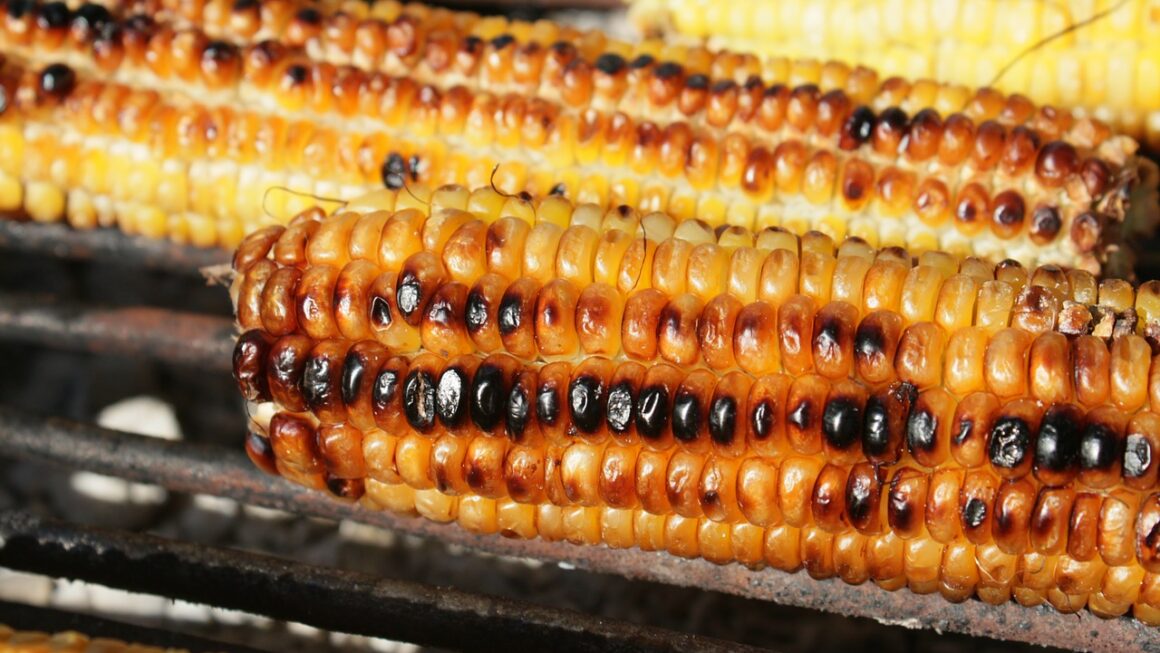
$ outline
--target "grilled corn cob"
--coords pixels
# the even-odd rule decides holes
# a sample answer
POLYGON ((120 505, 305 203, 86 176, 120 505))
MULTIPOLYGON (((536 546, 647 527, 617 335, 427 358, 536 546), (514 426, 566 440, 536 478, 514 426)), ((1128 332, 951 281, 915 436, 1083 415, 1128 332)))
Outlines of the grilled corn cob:
POLYGON ((1160 518, 1156 495, 1160 431, 1152 359, 1159 285, 1096 280, 1090 273, 926 254, 914 261, 903 249, 874 250, 858 239, 837 246, 821 233, 799 238, 775 228, 758 234, 620 210, 447 187, 419 194, 380 192, 323 221, 319 210, 247 237, 235 257, 235 295, 243 333, 235 352, 235 375, 253 415, 246 450, 260 467, 316 489, 489 532, 648 548, 835 576, 963 598, 1040 603, 1157 621, 1146 580, 1156 569, 1152 532, 1160 518), (693 266, 691 250, 704 247, 718 264, 693 266), (627 307, 643 293, 653 298, 653 310, 634 312, 627 307), (599 240, 626 244, 601 264, 599 240), (623 267, 632 243, 646 254, 623 267), (665 247, 687 247, 685 256, 661 254, 665 247), (768 282, 732 283, 731 276, 768 282))
POLYGON ((863 3, 852 0, 830 0, 826 2, 711 2, 707 0, 634 0, 632 12, 638 25, 650 32, 675 32, 692 40, 707 39, 710 46, 775 57, 832 59, 863 63, 884 75, 937 80, 969 87, 993 85, 1006 92, 1023 93, 1034 102, 1078 109, 1154 146, 1160 145, 1160 54, 1155 40, 1160 33, 1160 5, 1153 0, 1097 3, 1023 0, 1007 3, 946 2, 934 5, 928 2, 863 3), (846 16, 844 21, 825 20, 834 15, 846 16))
MULTIPOLYGON (((916 114, 914 146, 897 154, 908 120, 899 110, 857 109, 842 93, 823 95, 814 87, 748 86, 763 99, 756 121, 777 132, 774 142, 740 128, 714 128, 710 109, 665 124, 643 119, 671 89, 701 86, 674 64, 649 62, 631 72, 621 55, 603 56, 578 95, 569 91, 569 76, 584 60, 566 47, 537 50, 539 66, 493 65, 497 54, 513 49, 513 39, 495 38, 488 44, 457 37, 442 45, 413 36, 398 48, 405 54, 425 43, 427 57, 419 61, 388 51, 382 66, 408 74, 408 80, 318 61, 268 41, 237 46, 213 40, 195 28, 178 29, 136 17, 78 38, 67 13, 51 22, 31 19, 44 8, 4 23, 0 42, 16 59, 57 71, 43 42, 60 43, 59 54, 73 77, 132 86, 158 98, 195 144, 241 123, 278 132, 281 120, 266 128, 260 116, 273 111, 292 120, 285 147, 257 151, 265 169, 244 176, 234 170, 233 153, 208 153, 196 168, 215 171, 214 194, 188 188, 205 176, 179 153, 168 165, 176 170, 177 210, 144 202, 151 226, 197 198, 222 197, 210 207, 230 243, 237 239, 237 214, 256 215, 254 198, 269 199, 268 189, 283 186, 341 199, 375 185, 399 186, 410 181, 486 183, 496 163, 495 184, 508 191, 557 192, 607 205, 624 203, 753 228, 782 223, 799 232, 813 225, 836 235, 877 229, 874 240, 903 243, 917 249, 963 249, 986 255, 1008 252, 1026 259, 1095 269, 1153 214, 1151 169, 1141 169, 1129 140, 1102 136, 1092 123, 1048 122, 1036 128, 1007 128, 952 115, 945 124, 932 112, 916 114), (249 118, 229 121, 217 114, 227 105, 249 118), (591 93, 606 88, 635 88, 634 94, 609 92, 605 101, 591 93), (529 85, 512 84, 512 73, 533 70, 529 85), (463 73, 431 62, 464 61, 463 73), (230 203, 235 187, 248 195, 245 204, 230 203), (928 176, 927 163, 939 160, 940 174, 928 176), (445 86, 423 85, 409 80, 427 77, 445 86), (453 57, 461 43, 468 48, 466 57, 453 57), (498 95, 513 90, 533 96, 498 95)), ((14 160, 3 180, 10 208, 29 195, 33 215, 50 218, 65 210, 68 186, 20 177, 14 160)), ((29 137, 48 149, 56 145, 32 118, 8 131, 14 152, 25 151, 29 137)), ((78 222, 93 222, 92 211, 79 199, 78 222)), ((69 123, 67 108, 79 104, 63 99, 66 116, 52 115, 54 124, 69 123)), ((280 222, 294 212, 263 206, 280 222)), ((198 243, 220 236, 189 228, 198 243)), ((143 175, 140 193, 148 196, 152 179, 143 175)), ((204 215, 175 222, 206 224, 204 215)), ((21 94, 40 98, 44 93, 25 89, 21 94)))
POLYGON ((129 643, 105 638, 91 638, 80 633, 70 631, 53 634, 31 631, 22 631, 0 624, 0 653, 39 653, 43 651, 58 651, 62 653, 117 653, 121 652, 144 653, 184 653, 184 649, 161 648, 129 643))

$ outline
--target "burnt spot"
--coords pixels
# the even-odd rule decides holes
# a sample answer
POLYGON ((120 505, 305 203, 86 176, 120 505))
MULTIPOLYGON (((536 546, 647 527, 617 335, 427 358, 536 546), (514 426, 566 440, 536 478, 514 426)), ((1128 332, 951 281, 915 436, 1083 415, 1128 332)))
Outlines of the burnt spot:
POLYGON ((508 397, 506 409, 507 417, 505 424, 505 431, 509 438, 515 441, 521 440, 525 430, 531 411, 531 404, 523 385, 514 385, 508 397))
POLYGON ((63 2, 50 2, 40 6, 37 12, 37 23, 40 28, 44 30, 63 29, 67 27, 71 20, 71 13, 67 5, 63 2))
POLYGON ((606 412, 608 427, 615 433, 625 433, 632 423, 633 413, 633 404, 632 387, 629 382, 624 381, 613 386, 609 391, 606 412))
POLYGON ((77 9, 72 18, 72 28, 81 34, 87 39, 103 31, 108 25, 112 24, 113 18, 111 12, 104 6, 90 3, 86 3, 77 9))
POLYGON ((303 64, 292 64, 286 68, 284 75, 290 87, 295 87, 303 85, 309 77, 309 69, 303 64))
POLYGON ((1000 468, 1013 469, 1021 465, 1026 458, 1031 441, 1031 433, 1029 425, 1021 418, 1013 416, 1003 416, 996 421, 991 431, 988 451, 990 460, 993 465, 1000 468))
POLYGON ((855 332, 854 352, 858 359, 872 359, 884 355, 885 345, 885 334, 880 324, 872 320, 862 320, 855 332))
POLYGON ((235 379, 245 398, 251 401, 267 401, 270 397, 267 378, 264 372, 264 362, 268 356, 269 344, 264 335, 259 330, 253 330, 245 333, 238 339, 233 354, 233 370, 235 379))
POLYGON ((271 360, 271 376, 280 386, 293 387, 300 375, 305 364, 305 360, 299 357, 299 352, 293 347, 276 347, 271 360))
POLYGON ((403 400, 405 417, 410 425, 418 431, 429 431, 434 424, 436 416, 436 381, 431 373, 425 370, 413 370, 408 373, 403 385, 403 400))
POLYGON ((423 296, 422 281, 414 270, 405 267, 399 278, 396 293, 396 303, 398 309, 406 321, 417 323, 413 316, 422 308, 423 296))
POLYGON ((488 301, 482 289, 477 286, 471 289, 467 296, 465 306, 465 322, 468 332, 474 334, 482 330, 488 324, 488 312, 489 306, 488 301))
POLYGON ((554 196, 566 197, 566 185, 562 182, 554 185, 549 191, 549 195, 554 196))
POLYGON ((1007 190, 998 194, 993 200, 992 218, 996 225, 1007 228, 1017 228, 1022 224, 1025 214, 1025 204, 1021 195, 1013 190, 1007 190))
POLYGON ((669 61, 667 61, 658 65, 653 71, 656 78, 664 80, 671 79, 682 75, 683 69, 681 65, 677 63, 669 61))
POLYGON ((815 417, 813 403, 809 398, 803 398, 797 405, 792 408, 787 417, 787 423, 794 426, 803 431, 810 429, 813 423, 815 417))
POLYGON ((888 520, 892 528, 898 531, 909 531, 915 526, 914 522, 921 512, 913 505, 914 498, 905 486, 900 487, 905 478, 900 474, 895 476, 888 497, 888 520))
POLYGON ((681 441, 690 442, 696 439, 703 419, 702 408, 695 393, 678 391, 673 404, 672 428, 674 437, 681 441))
POLYGON ((67 96, 76 86, 76 75, 72 68, 64 64, 54 63, 43 69, 39 76, 39 87, 42 93, 52 98, 61 99, 67 96))
POLYGON ((445 370, 440 377, 436 391, 436 412, 440 420, 445 426, 452 427, 459 426, 463 421, 468 411, 468 395, 470 384, 470 380, 464 370, 456 365, 445 370))
POLYGON ((709 86, 709 79, 706 75, 698 73, 689 76, 686 80, 686 87, 692 90, 706 90, 709 86))
POLYGON ((260 7, 259 0, 235 0, 232 7, 232 12, 239 13, 260 7))
POLYGON ((636 428, 644 436, 651 439, 660 438, 668 422, 669 410, 669 402, 668 391, 666 387, 658 385, 648 387, 642 390, 638 399, 639 406, 636 417, 636 428))
POLYGON ((309 407, 313 410, 328 403, 332 396, 333 390, 331 380, 332 372, 330 359, 326 356, 310 356, 307 360, 303 372, 301 387, 302 394, 309 407))
POLYGON ((295 20, 311 25, 321 25, 322 21, 321 13, 316 9, 312 7, 304 7, 295 14, 295 20))
POLYGON ((569 405, 574 425, 582 432, 591 434, 597 431, 604 418, 603 404, 605 388, 600 379, 590 375, 582 375, 572 380, 569 387, 569 405))
POLYGON ((471 419, 481 430, 492 431, 503 417, 506 390, 504 386, 504 375, 501 369, 490 363, 482 363, 476 371, 472 387, 471 408, 471 419))
POLYGON ((538 389, 536 400, 536 414, 539 421, 550 426, 555 425, 559 418, 561 410, 559 394, 554 384, 544 384, 538 389))
POLYGON ((1030 232, 1032 239, 1039 243, 1047 243, 1054 239, 1058 234, 1062 226, 1062 220, 1057 208, 1052 206, 1038 206, 1032 215, 1030 232))
POLYGON ((202 60, 206 62, 212 62, 219 65, 228 63, 238 58, 238 50, 234 45, 220 40, 216 40, 208 43, 202 55, 202 60))
POLYGON ((1036 468, 1059 472, 1075 469, 1078 460, 1082 417, 1078 409, 1068 405, 1050 407, 1044 416, 1036 442, 1034 463, 1036 468))
POLYGON ((843 321, 831 311, 820 312, 819 318, 816 323, 817 332, 814 339, 814 348, 826 358, 837 359, 840 355, 842 343, 848 336, 843 321))
POLYGON ((709 434, 713 441, 725 445, 731 444, 735 440, 737 420, 737 402, 732 396, 720 396, 715 399, 710 408, 708 418, 709 434))
POLYGON ((497 50, 501 50, 514 43, 515 43, 515 38, 510 34, 505 33, 492 38, 490 42, 491 47, 497 50))
POLYGON ((875 113, 868 107, 859 105, 850 115, 843 124, 839 138, 839 147, 844 150, 856 150, 868 141, 872 134, 876 118, 875 113))
POLYGON ((1151 466, 1153 453, 1149 441, 1142 434, 1129 434, 1125 441, 1125 450, 1123 462, 1123 475, 1127 478, 1138 478, 1143 476, 1151 466))
POLYGON ((934 451, 937 445, 938 417, 927 409, 923 408, 911 412, 907 421, 906 439, 908 447, 911 452, 921 452, 930 453, 934 451))
POLYGON ((14 20, 20 20, 36 9, 36 4, 35 0, 8 0, 6 9, 8 17, 14 20))
POLYGON ((975 497, 971 497, 962 508, 962 516, 963 524, 969 528, 979 528, 985 521, 987 514, 987 504, 982 500, 975 497))
POLYGON ((847 397, 836 397, 830 399, 826 404, 822 417, 822 433, 828 443, 833 447, 840 450, 846 450, 857 441, 863 423, 862 408, 855 399, 847 397))
POLYGON ((865 423, 863 433, 863 447, 865 454, 873 456, 884 456, 889 452, 891 441, 891 429, 888 398, 880 394, 874 394, 868 399, 865 410, 865 423))
POLYGON ((347 353, 343 363, 341 382, 341 393, 344 404, 349 405, 355 402, 362 386, 366 371, 367 362, 365 356, 359 352, 353 350, 347 353))
POLYGON ((402 155, 396 152, 391 152, 387 156, 381 168, 381 177, 384 187, 391 190, 398 190, 404 187, 406 183, 407 165, 402 155))
POLYGON ((1084 430, 1080 440, 1079 455, 1079 462, 1082 470, 1109 470, 1120 456, 1119 447, 1119 439, 1114 431, 1109 426, 1099 423, 1091 423, 1084 430))
POLYGON ((376 377, 372 392, 372 401, 374 406, 380 409, 385 407, 389 404, 394 401, 398 393, 399 387, 399 371, 391 369, 382 369, 376 377))
POLYGON ((522 319, 521 306, 522 302, 522 298, 519 294, 508 291, 504 294, 501 300, 498 313, 498 329, 501 335, 508 335, 514 332, 520 328, 522 319))
POLYGON ((768 438, 776 424, 776 415, 771 401, 767 399, 758 403, 753 409, 750 416, 753 429, 756 439, 761 440, 768 438))
POLYGON ((459 321, 453 297, 445 295, 441 293, 437 293, 435 297, 430 303, 426 311, 426 321, 431 324, 447 328, 452 328, 456 326, 459 321))
POLYGON ((328 490, 336 497, 349 500, 356 500, 364 494, 365 490, 363 479, 348 479, 340 478, 327 474, 325 481, 328 490))
POLYGON ((630 67, 634 69, 639 69, 647 67, 655 63, 655 59, 652 55, 646 54, 641 54, 631 62, 630 67))
POLYGON ((952 442, 956 445, 961 445, 967 442, 972 436, 976 426, 974 420, 969 417, 964 417, 959 422, 952 438, 952 442))
POLYGON ((737 88, 737 84, 731 80, 724 79, 718 81, 712 85, 710 92, 714 95, 723 95, 735 91, 737 88))
POLYGON ((419 181, 423 168, 423 161, 418 154, 412 154, 407 161, 407 170, 411 181, 415 182, 419 181))
POLYGON ((598 57, 595 63, 596 69, 608 75, 616 75, 623 71, 626 67, 627 63, 623 57, 615 53, 605 53, 598 57))
POLYGON ((245 449, 250 460, 267 474, 276 475, 278 474, 276 467, 276 459, 271 442, 268 438, 252 431, 246 433, 245 444, 245 449))
POLYGON ((386 298, 380 296, 376 296, 371 300, 370 315, 371 321, 374 326, 379 329, 384 329, 390 326, 393 320, 391 313, 390 305, 386 298))
POLYGON ((874 495, 876 489, 874 479, 869 475, 852 473, 849 477, 846 489, 846 506, 847 512, 852 522, 858 524, 864 524, 873 516, 872 511, 878 504, 874 495))

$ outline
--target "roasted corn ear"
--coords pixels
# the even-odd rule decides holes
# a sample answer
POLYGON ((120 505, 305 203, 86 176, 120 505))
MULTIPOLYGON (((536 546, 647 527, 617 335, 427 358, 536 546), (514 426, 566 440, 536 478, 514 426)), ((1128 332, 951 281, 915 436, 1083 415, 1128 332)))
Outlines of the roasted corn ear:
MULTIPOLYGON (((82 129, 84 101, 72 99, 73 88, 125 87, 145 97, 129 116, 112 111, 121 132, 159 121, 175 123, 173 140, 155 138, 175 178, 159 195, 174 199, 172 205, 142 200, 146 233, 165 233, 172 218, 178 239, 232 242, 255 225, 238 214, 282 223, 310 200, 302 192, 344 201, 374 186, 456 182, 476 186, 491 182, 508 193, 557 194, 607 207, 621 204, 755 230, 777 224, 799 233, 815 228, 838 238, 856 234, 877 245, 901 244, 917 251, 935 249, 1097 270, 1115 269, 1126 240, 1149 228, 1155 216, 1154 169, 1137 157, 1131 140, 1107 134, 1091 121, 1041 119, 1031 127, 933 112, 859 106, 845 92, 748 80, 744 87, 687 73, 680 64, 647 58, 634 68, 621 54, 605 53, 592 64, 569 44, 530 47, 531 63, 504 58, 520 45, 508 34, 486 41, 449 29, 444 40, 427 37, 421 18, 397 16, 399 44, 339 65, 313 57, 310 44, 214 40, 197 27, 179 27, 140 16, 107 16, 101 30, 72 29, 83 12, 39 20, 48 5, 32 7, 1 25, 0 44, 13 57, 16 97, 9 119, 12 152, 88 147, 86 134, 54 143, 60 124, 82 129), (67 80, 46 94, 36 76, 52 70, 67 80), (223 133, 227 143, 255 144, 252 154, 216 147, 223 133), (49 99, 63 109, 40 114, 49 99), (685 90, 703 101, 685 106, 685 90), (237 170, 253 160, 258 171, 237 170)), ((71 166, 46 177, 15 154, 4 168, 9 208, 23 206, 41 220, 75 212, 80 223, 117 219, 91 207, 98 192, 60 182, 71 166), (77 195, 78 210, 70 210, 69 194, 77 195)), ((143 173, 132 191, 148 197, 158 181, 143 173)))
POLYGON ((0 624, 0 653, 39 653, 43 651, 58 651, 62 653, 86 653, 99 651, 103 653, 185 653, 185 649, 161 648, 131 643, 105 638, 92 638, 77 632, 69 631, 52 634, 35 631, 22 631, 0 624))
POLYGON ((642 548, 809 573, 965 598, 1053 605, 1158 622, 1149 579, 1158 570, 1160 377, 1154 370, 1160 285, 1098 280, 1089 272, 908 251, 771 228, 757 233, 633 211, 448 186, 431 191, 383 191, 354 201, 328 219, 317 209, 248 236, 236 253, 233 292, 241 328, 233 370, 252 417, 246 451, 260 468, 337 496, 459 524, 480 532, 642 548))
MULTIPOLYGON (((1112 127, 1157 147, 1160 143, 1160 6, 1155 0, 1129 0, 1115 3, 1019 1, 999 4, 968 2, 930 3, 922 0, 890 3, 843 0, 765 3, 742 0, 722 3, 705 0, 633 0, 632 12, 637 24, 647 32, 697 42, 706 41, 712 49, 724 48, 775 58, 853 61, 877 70, 881 75, 945 82, 953 88, 993 86, 1002 92, 1023 94, 1034 103, 1068 108, 1107 121, 1112 127), (828 20, 838 14, 844 20, 828 20)), ((936 87, 926 80, 916 83, 936 87)))

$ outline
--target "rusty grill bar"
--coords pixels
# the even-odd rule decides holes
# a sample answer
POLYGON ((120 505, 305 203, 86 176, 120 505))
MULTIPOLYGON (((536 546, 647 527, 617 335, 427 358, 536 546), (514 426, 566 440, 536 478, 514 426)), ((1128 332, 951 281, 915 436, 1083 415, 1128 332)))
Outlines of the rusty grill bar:
MULTIPOLYGON (((349 519, 396 531, 425 536, 491 553, 567 563, 588 570, 742 595, 778 603, 875 619, 882 622, 1080 650, 1120 653, 1124 650, 1160 651, 1160 641, 1150 629, 1128 618, 1104 620, 1085 612, 1065 616, 1048 607, 1026 608, 1013 603, 994 607, 976 600, 952 605, 938 595, 915 595, 907 591, 887 592, 870 583, 851 587, 836 579, 816 581, 804 573, 790 574, 770 569, 754 571, 739 565, 718 566, 702 560, 686 560, 662 553, 577 546, 565 543, 513 540, 475 535, 454 526, 363 509, 258 472, 241 453, 219 447, 156 440, 60 419, 42 419, 0 408, 0 455, 27 458, 157 484, 175 491, 214 494, 248 503, 328 519, 349 519)), ((0 565, 7 557, 0 551, 0 565)))

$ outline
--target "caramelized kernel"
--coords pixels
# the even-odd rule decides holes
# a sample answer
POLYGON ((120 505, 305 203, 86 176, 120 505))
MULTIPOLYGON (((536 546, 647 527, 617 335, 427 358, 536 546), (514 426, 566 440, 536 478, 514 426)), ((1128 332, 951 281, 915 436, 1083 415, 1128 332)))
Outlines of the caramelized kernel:
POLYGON ((870 139, 874 131, 876 117, 871 109, 865 106, 858 106, 850 115, 842 125, 838 143, 842 150, 851 151, 859 148, 870 139))
POLYGON ((1044 146, 1038 153, 1035 171, 1040 183, 1049 188, 1056 188, 1062 186, 1071 175, 1075 173, 1078 166, 1078 157, 1074 146, 1063 141, 1052 141, 1044 146))
POLYGON ((898 461, 901 455, 906 437, 907 426, 912 406, 917 397, 917 389, 909 383, 895 383, 888 388, 872 394, 867 401, 865 409, 865 420, 862 435, 862 449, 869 459, 875 462, 890 464, 898 461))
POLYGON ((1002 239, 1009 239, 1015 237, 1020 233, 1024 222, 1025 206, 1023 198, 1016 190, 1005 190, 996 195, 993 199, 991 207, 991 224, 993 232, 1002 239))
POLYGON ((881 530, 880 506, 882 493, 884 488, 878 467, 869 463, 859 463, 852 468, 847 478, 845 500, 846 513, 850 523, 861 533, 876 534, 881 530))
POLYGON ((1001 164, 1004 174, 1016 176, 1031 166, 1035 160, 1039 147, 1039 137, 1037 133, 1027 127, 1021 125, 1013 128, 1007 140, 1001 164))
POLYGON ((989 170, 997 164, 1004 151, 1007 138, 1006 130, 997 122, 989 120, 982 123, 979 127, 975 137, 973 152, 973 161, 975 168, 981 171, 989 170))
POLYGON ((937 154, 941 143, 943 128, 943 122, 935 109, 927 108, 918 112, 911 121, 906 146, 907 156, 914 161, 924 161, 931 158, 937 154))
POLYGON ((1038 245, 1045 245, 1054 241, 1062 226, 1062 220, 1057 208, 1053 206, 1039 206, 1034 211, 1031 219, 1030 234, 1031 240, 1038 245))
POLYGON ((971 182, 960 189, 955 208, 955 223, 957 228, 964 233, 970 235, 978 233, 984 226, 986 217, 989 213, 989 198, 983 186, 976 182, 971 182))
POLYGON ((905 112, 896 107, 889 107, 879 115, 872 131, 872 142, 875 151, 885 156, 894 157, 898 155, 902 141, 907 132, 907 126, 908 118, 905 112))

